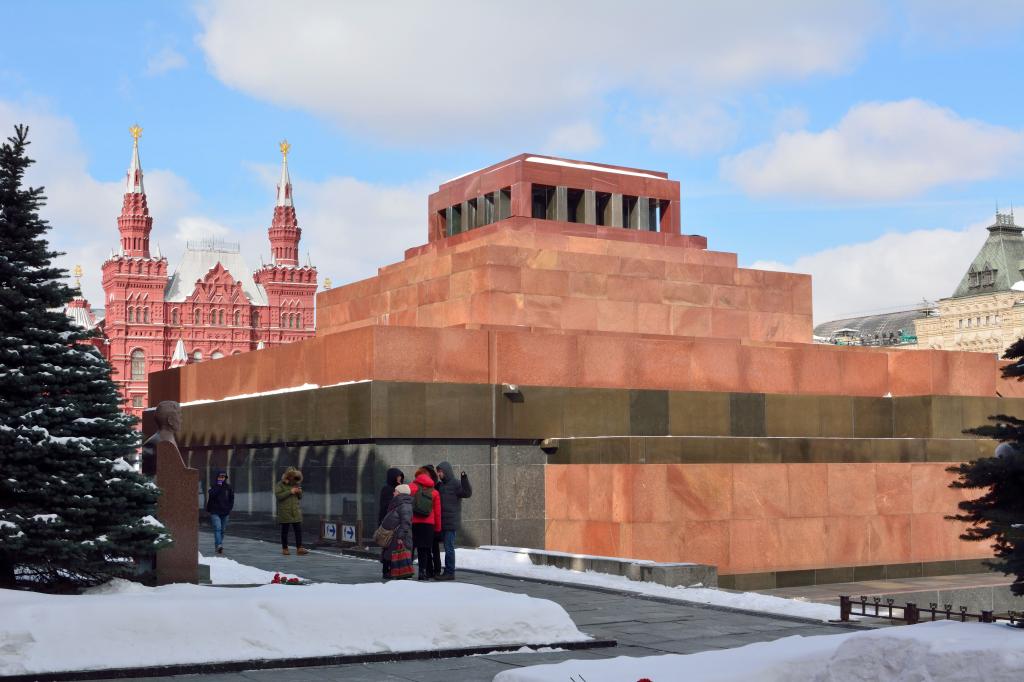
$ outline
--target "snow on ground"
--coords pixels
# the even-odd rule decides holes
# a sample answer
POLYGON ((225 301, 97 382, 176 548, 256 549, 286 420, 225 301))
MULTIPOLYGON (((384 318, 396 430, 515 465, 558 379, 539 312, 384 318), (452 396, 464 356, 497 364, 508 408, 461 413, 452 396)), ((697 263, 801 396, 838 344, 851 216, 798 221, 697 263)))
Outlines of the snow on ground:
MULTIPOLYGON (((240 585, 269 584, 273 578, 275 572, 267 571, 240 563, 222 556, 206 557, 199 553, 199 563, 210 566, 211 583, 215 585, 240 585)), ((286 578, 300 577, 293 574, 287 574, 282 572, 281 575, 286 578)))
POLYGON ((224 588, 179 584, 152 588, 118 580, 82 595, 52 595, 0 589, 0 675, 179 664, 487 646, 535 644, 586 640, 588 636, 580 632, 564 609, 554 602, 467 584, 396 581, 385 584, 342 585, 326 583, 303 586, 270 585, 248 588, 224 588))
POLYGON ((502 672, 494 678, 494 682, 540 682, 584 679, 588 682, 617 682, 648 678, 654 682, 677 680, 699 680, 703 682, 784 682, 811 680, 826 682, 885 680, 948 682, 975 679, 991 682, 1020 682, 1024 668, 1024 631, 1001 624, 961 623, 952 620, 854 633, 808 637, 796 636, 724 650, 716 650, 687 655, 670 655, 636 658, 624 657, 602 660, 570 660, 557 664, 526 667, 502 672))
POLYGON ((670 587, 654 583, 635 581, 624 577, 589 571, 583 572, 549 566, 540 566, 532 564, 527 554, 507 551, 460 549, 456 551, 456 567, 558 582, 574 583, 683 601, 786 615, 825 621, 838 619, 840 614, 838 606, 772 596, 751 592, 738 593, 698 587, 670 587))

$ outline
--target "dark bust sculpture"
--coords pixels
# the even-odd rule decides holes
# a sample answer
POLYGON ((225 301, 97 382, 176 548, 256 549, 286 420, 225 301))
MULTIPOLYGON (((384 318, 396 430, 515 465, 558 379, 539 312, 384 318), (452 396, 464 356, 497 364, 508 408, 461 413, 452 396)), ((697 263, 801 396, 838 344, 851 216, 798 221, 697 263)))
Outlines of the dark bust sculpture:
POLYGON ((161 401, 155 409, 154 418, 159 430, 144 442, 142 449, 141 467, 143 475, 156 476, 156 453, 157 445, 162 442, 167 442, 177 447, 176 436, 181 424, 181 411, 179 403, 174 401, 161 401))

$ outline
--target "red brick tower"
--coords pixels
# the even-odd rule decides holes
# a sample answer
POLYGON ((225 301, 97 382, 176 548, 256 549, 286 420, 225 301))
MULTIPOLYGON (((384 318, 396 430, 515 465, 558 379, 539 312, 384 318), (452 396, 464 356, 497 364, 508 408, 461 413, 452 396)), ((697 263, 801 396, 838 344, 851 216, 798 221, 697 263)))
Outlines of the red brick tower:
POLYGON ((131 162, 127 174, 126 190, 123 201, 122 212, 117 221, 121 239, 121 253, 127 256, 149 258, 149 238, 152 227, 152 218, 149 214, 146 196, 143 183, 143 173, 139 157, 138 139, 143 129, 134 124, 130 130, 133 137, 133 146, 131 162))
POLYGON ((108 342, 106 354, 114 370, 114 379, 120 385, 131 412, 139 416, 146 402, 148 372, 166 368, 167 360, 163 342, 164 320, 164 290, 167 283, 168 260, 158 253, 155 257, 150 255, 149 239, 153 218, 149 215, 137 142, 143 129, 136 125, 130 129, 133 139, 133 148, 121 213, 117 220, 121 246, 102 266, 102 284, 106 297, 104 329, 108 342))
POLYGON ((279 146, 282 153, 281 179, 278 185, 273 221, 268 231, 274 264, 264 266, 254 273, 254 281, 265 289, 270 310, 270 342, 290 342, 311 336, 314 331, 314 298, 317 286, 317 272, 315 267, 308 265, 300 267, 298 263, 298 247, 301 236, 293 203, 292 186, 288 170, 287 156, 290 148, 288 141, 282 141, 279 146))
POLYGON ((288 170, 287 155, 290 148, 289 144, 286 140, 279 143, 282 154, 282 164, 280 181, 277 187, 277 194, 273 220, 269 232, 272 256, 276 265, 298 266, 298 246, 301 236, 301 230, 298 226, 292 198, 292 186, 288 170))

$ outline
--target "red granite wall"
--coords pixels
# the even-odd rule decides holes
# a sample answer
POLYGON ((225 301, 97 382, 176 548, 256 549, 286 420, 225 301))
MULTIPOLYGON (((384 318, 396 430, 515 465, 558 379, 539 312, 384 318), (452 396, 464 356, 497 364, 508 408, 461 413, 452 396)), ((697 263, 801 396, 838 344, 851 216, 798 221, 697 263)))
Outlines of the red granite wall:
POLYGON ((746 464, 583 464, 549 465, 545 468, 546 549, 662 561, 716 564, 721 575, 778 571, 989 558, 992 553, 985 545, 958 540, 963 525, 943 518, 956 510, 956 503, 976 493, 949 489, 948 463, 866 463, 746 464))
POLYGON ((523 330, 392 327, 371 326, 153 374, 151 378, 151 405, 164 399, 190 401, 264 392, 307 384, 328 385, 354 380, 411 381, 459 383, 511 383, 528 385, 867 396, 960 395, 1009 397, 1024 395, 1021 383, 999 379, 997 359, 989 354, 923 350, 917 351, 872 349, 803 344, 755 344, 734 340, 611 333, 540 333, 523 330))

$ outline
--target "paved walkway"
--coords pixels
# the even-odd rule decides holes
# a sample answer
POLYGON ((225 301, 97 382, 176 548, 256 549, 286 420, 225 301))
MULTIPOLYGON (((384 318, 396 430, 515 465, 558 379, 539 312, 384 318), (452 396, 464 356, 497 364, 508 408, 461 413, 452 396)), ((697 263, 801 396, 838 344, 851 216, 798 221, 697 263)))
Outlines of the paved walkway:
MULTIPOLYGON (((793 635, 835 634, 845 631, 843 627, 791 618, 748 613, 706 606, 691 605, 605 590, 460 571, 459 581, 555 601, 563 606, 581 630, 596 637, 618 640, 618 647, 570 652, 488 655, 451 659, 272 670, 159 679, 247 682, 254 680, 281 682, 331 680, 417 681, 421 682, 490 681, 496 673, 514 667, 563 661, 572 658, 582 659, 686 653, 731 648, 793 635)), ((282 556, 276 543, 228 536, 225 545, 225 557, 267 570, 289 571, 316 581, 349 583, 378 582, 380 575, 378 562, 317 550, 306 556, 282 556)), ((212 536, 201 532, 200 551, 210 551, 212 536)))

